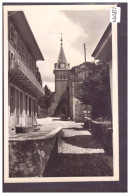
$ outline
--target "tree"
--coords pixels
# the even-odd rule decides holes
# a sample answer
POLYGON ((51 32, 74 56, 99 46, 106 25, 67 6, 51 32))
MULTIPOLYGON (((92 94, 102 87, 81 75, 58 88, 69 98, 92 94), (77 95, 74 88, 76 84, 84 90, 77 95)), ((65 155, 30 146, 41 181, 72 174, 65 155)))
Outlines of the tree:
POLYGON ((44 90, 45 93, 43 97, 40 99, 40 103, 41 107, 45 108, 46 110, 46 116, 47 114, 48 108, 49 108, 54 100, 54 92, 53 92, 49 89, 47 85, 45 85, 44 90))
POLYGON ((109 67, 109 65, 105 62, 99 62, 98 64, 92 63, 87 63, 88 75, 85 79, 83 83, 80 87, 80 91, 77 97, 82 103, 93 106, 92 107, 92 118, 95 119, 99 117, 109 117, 107 118, 111 119, 111 107, 110 88, 109 67))

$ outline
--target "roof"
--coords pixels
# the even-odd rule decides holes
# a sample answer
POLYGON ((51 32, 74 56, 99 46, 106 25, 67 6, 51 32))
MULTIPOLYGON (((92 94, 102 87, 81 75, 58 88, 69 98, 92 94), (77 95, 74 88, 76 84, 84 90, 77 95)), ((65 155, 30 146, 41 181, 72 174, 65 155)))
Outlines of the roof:
POLYGON ((62 43, 61 46, 58 59, 57 66, 58 70, 60 68, 60 64, 63 63, 65 64, 64 70, 67 69, 69 69, 69 64, 67 62, 63 48, 62 43))
POLYGON ((93 53, 92 52, 92 57, 94 57, 98 51, 102 44, 106 38, 106 37, 111 30, 111 23, 109 23, 109 24, 103 35, 100 40, 93 53))
POLYGON ((67 62, 64 51, 62 45, 61 46, 61 47, 58 59, 58 63, 57 63, 59 67, 59 65, 62 61, 63 62, 65 63, 65 67, 68 66, 67 62))
POLYGON ((36 59, 34 60, 44 60, 44 58, 35 39, 35 38, 29 25, 23 11, 11 11, 10 13, 9 11, 9 16, 11 20, 17 31, 18 31, 22 38, 24 42, 25 42, 34 58, 36 59))

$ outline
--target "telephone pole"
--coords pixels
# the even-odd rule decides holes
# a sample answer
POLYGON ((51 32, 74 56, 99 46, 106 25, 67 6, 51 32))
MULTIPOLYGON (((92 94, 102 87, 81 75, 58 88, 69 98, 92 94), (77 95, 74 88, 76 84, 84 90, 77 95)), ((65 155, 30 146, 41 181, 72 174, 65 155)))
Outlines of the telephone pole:
POLYGON ((86 44, 84 42, 84 52, 85 64, 85 79, 86 77, 86 44))

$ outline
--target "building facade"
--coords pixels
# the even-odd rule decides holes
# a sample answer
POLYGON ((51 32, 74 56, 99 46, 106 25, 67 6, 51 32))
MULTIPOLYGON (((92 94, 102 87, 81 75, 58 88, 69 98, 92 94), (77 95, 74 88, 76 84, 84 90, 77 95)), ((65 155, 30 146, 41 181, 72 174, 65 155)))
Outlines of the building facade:
MULTIPOLYGON (((93 56, 95 60, 106 61, 108 64, 109 62, 109 67, 110 83, 111 99, 111 104, 113 104, 113 103, 112 96, 113 98, 112 90, 113 92, 112 88, 113 84, 112 85, 113 80, 112 69, 112 28, 111 23, 110 23, 104 33, 95 49, 93 53, 92 54, 92 58, 93 56)), ((112 106, 112 114, 113 112, 113 105, 112 106)))
POLYGON ((36 60, 44 60, 44 59, 38 46, 33 34, 31 30, 24 14, 21 10, 17 12, 8 12, 8 69, 8 98, 9 128, 10 132, 16 131, 17 127, 27 127, 32 126, 36 124, 37 110, 37 103, 40 98, 45 94, 42 88, 42 82, 41 75, 36 64, 36 60))

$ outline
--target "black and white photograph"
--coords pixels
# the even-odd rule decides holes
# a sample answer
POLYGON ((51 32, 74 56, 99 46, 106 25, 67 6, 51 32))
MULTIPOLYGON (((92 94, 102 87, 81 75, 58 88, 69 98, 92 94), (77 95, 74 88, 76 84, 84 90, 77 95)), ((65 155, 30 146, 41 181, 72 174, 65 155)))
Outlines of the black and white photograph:
POLYGON ((120 21, 120 8, 116 4, 80 4, 76 5, 62 4, 54 4, 31 5, 26 4, 3 5, 4 53, 4 183, 12 183, 60 182, 95 181, 119 181, 119 134, 118 101, 118 65, 117 26, 120 21))

